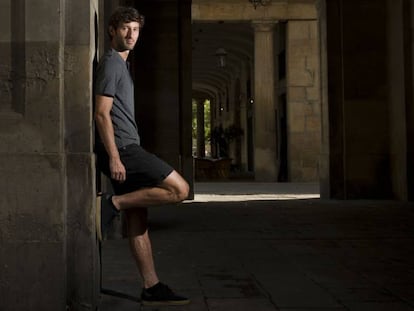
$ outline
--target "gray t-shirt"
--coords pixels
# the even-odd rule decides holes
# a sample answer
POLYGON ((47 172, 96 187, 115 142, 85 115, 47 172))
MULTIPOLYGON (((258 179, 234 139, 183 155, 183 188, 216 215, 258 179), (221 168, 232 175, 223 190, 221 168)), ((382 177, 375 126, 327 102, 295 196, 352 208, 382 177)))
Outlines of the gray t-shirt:
MULTIPOLYGON (((114 130, 115 142, 118 148, 126 146, 130 144, 140 144, 140 139, 134 113, 134 85, 128 69, 127 64, 122 58, 117 51, 110 49, 104 55, 101 59, 97 68, 96 77, 95 94, 104 96, 113 97, 113 104, 111 112, 111 117, 114 130)), ((96 142, 102 144, 98 134, 96 142)))

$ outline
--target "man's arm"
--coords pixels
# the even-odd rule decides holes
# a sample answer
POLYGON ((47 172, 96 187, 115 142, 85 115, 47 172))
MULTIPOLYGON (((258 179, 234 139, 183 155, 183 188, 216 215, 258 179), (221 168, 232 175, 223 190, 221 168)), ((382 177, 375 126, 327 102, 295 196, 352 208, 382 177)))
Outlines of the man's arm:
POLYGON ((120 159, 119 153, 117 147, 115 143, 114 131, 110 114, 112 107, 113 103, 113 99, 112 97, 97 95, 95 103, 95 114, 94 116, 98 132, 108 154, 109 158, 109 163, 111 175, 111 178, 120 182, 125 181, 126 177, 126 172, 125 168, 120 159))

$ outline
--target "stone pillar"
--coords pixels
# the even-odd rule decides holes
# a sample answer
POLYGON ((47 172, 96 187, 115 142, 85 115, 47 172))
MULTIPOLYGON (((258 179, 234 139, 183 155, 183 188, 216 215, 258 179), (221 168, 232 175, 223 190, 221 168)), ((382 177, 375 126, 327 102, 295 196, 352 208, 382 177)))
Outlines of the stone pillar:
POLYGON ((244 63, 241 67, 241 76, 240 78, 241 82, 240 105, 240 126, 243 130, 243 135, 241 138, 241 167, 242 171, 247 171, 247 138, 248 134, 247 117, 247 106, 249 98, 247 98, 247 83, 246 66, 244 63))
POLYGON ((410 27, 405 26, 406 39, 406 48, 409 52, 408 54, 407 63, 410 64, 410 70, 407 74, 410 78, 407 87, 408 100, 407 101, 407 112, 406 116, 407 128, 407 193, 407 200, 414 201, 414 147, 412 143, 411 143, 414 139, 414 103, 412 99, 414 98, 414 29, 414 6, 412 2, 406 1, 404 4, 404 9, 407 10, 408 16, 405 17, 410 21, 410 27), (409 33, 409 36, 406 34, 409 33))
MULTIPOLYGON (((233 125, 234 125, 236 129, 241 129, 241 107, 242 103, 241 98, 242 98, 241 93, 241 85, 240 72, 235 80, 234 104, 232 111, 233 110, 234 115, 233 120, 233 125)), ((241 148, 242 144, 242 137, 238 135, 234 141, 234 163, 239 170, 241 168, 242 150, 241 148)))
POLYGON ((387 0, 388 27, 387 31, 388 37, 388 81, 390 95, 389 100, 390 132, 390 171, 393 196, 398 199, 403 200, 413 200, 414 188, 413 178, 414 176, 414 162, 412 142, 413 140, 413 121, 414 117, 413 90, 413 43, 412 34, 414 22, 414 18, 413 14, 414 6, 409 1, 397 0, 387 0))
POLYGON ((59 1, 47 5, 43 0, 41 4, 24 1, 7 1, 1 6, 0 20, 10 21, 2 31, 1 44, 0 66, 2 72, 8 72, 10 76, 1 78, 2 96, 5 87, 7 104, 0 106, 0 187, 3 191, 0 200, 0 292, 1 310, 64 310, 66 266, 65 238, 66 194, 65 158, 62 141, 63 133, 62 102, 63 71, 60 48, 63 16, 56 13, 63 9, 59 1), (48 13, 48 19, 42 14, 42 10, 48 13), (12 56, 15 52, 22 58, 12 56))
MULTIPOLYGON (((99 282, 100 272, 95 226, 95 199, 96 195, 95 180, 95 157, 93 151, 92 113, 93 97, 92 81, 94 66, 94 61, 97 57, 98 47, 94 45, 103 39, 94 37, 99 33, 95 27, 98 23, 99 8, 97 0, 86 1, 82 0, 65 1, 65 20, 64 47, 65 55, 64 62, 65 70, 63 94, 64 98, 64 134, 59 138, 65 149, 67 186, 66 201, 67 206, 66 217, 66 252, 67 256, 66 297, 68 310, 84 311, 95 310, 98 304, 100 286, 99 282)), ((98 30, 101 34, 106 35, 106 28, 98 30)))
POLYGON ((322 189, 329 189, 329 197, 337 199, 388 199, 394 197, 391 190, 390 167, 390 136, 389 84, 387 73, 388 68, 387 41, 387 24, 383 20, 388 20, 386 2, 382 1, 375 1, 369 2, 369 6, 356 6, 357 1, 326 0, 326 40, 327 60, 325 73, 328 77, 327 86, 327 100, 323 104, 329 106, 322 111, 329 113, 323 117, 328 118, 329 126, 329 138, 329 187, 322 185, 322 189), (348 47, 358 47, 357 51, 348 47), (359 27, 362 23, 366 27, 359 27))
POLYGON ((7 103, 0 105, 0 168, 0 187, 3 191, 0 200, 0 298, 2 310, 96 310, 99 291, 96 238, 94 220, 94 200, 95 196, 94 159, 92 151, 92 52, 91 48, 96 1, 30 1, 19 0, 1 2, 0 19, 3 30, 0 36, 0 86, 7 103))
POLYGON ((254 21, 253 26, 255 31, 254 64, 254 163, 255 179, 258 181, 277 181, 277 166, 276 137, 276 129, 275 122, 276 118, 275 103, 274 52, 274 46, 273 41, 275 21, 254 21))
POLYGON ((204 127, 205 129, 204 118, 204 100, 202 99, 197 99, 197 157, 205 157, 205 134, 204 127))
POLYGON ((321 101, 318 28, 318 21, 288 21, 287 25, 286 42, 286 50, 287 60, 286 64, 287 74, 287 113, 288 171, 289 181, 296 182, 314 182, 319 180, 319 159, 321 150, 321 101))
POLYGON ((320 159, 319 176, 320 192, 321 198, 329 198, 331 193, 330 186, 330 152, 329 123, 328 94, 328 70, 327 66, 328 62, 327 47, 327 26, 326 28, 327 19, 326 0, 316 0, 316 6, 318 11, 319 21, 318 25, 319 35, 320 68, 321 98, 321 150, 320 159))

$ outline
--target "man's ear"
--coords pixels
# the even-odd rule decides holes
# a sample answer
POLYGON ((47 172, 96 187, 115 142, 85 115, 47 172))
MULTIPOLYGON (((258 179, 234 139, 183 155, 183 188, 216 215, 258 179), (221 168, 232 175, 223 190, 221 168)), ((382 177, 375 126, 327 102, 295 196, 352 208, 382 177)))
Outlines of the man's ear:
POLYGON ((111 37, 113 37, 115 34, 115 30, 113 26, 109 26, 109 27, 108 31, 111 37))

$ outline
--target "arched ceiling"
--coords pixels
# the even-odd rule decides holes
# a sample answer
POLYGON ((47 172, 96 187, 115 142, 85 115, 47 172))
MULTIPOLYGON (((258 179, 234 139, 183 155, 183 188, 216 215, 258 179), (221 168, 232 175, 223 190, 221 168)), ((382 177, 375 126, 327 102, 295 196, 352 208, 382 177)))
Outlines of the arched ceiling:
POLYGON ((253 63, 254 43, 254 32, 251 21, 302 19, 317 19, 318 0, 271 0, 267 6, 259 6, 255 9, 249 0, 192 0, 192 68, 193 92, 213 93, 217 94, 225 92, 228 83, 244 65, 248 70, 253 63), (226 68, 219 68, 216 52, 218 48, 223 48, 227 51, 226 68), (209 91, 206 91, 207 86, 209 91))
POLYGON ((202 91, 199 86, 209 87, 210 92, 218 93, 224 91, 230 79, 234 78, 234 74, 240 71, 240 67, 244 64, 249 64, 253 58, 253 28, 249 22, 214 22, 209 23, 201 22, 193 22, 192 33, 192 70, 193 90, 198 91, 202 91), (226 60, 226 66, 222 68, 218 66, 218 58, 215 51, 220 48, 224 49, 227 53, 226 60))

